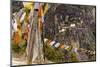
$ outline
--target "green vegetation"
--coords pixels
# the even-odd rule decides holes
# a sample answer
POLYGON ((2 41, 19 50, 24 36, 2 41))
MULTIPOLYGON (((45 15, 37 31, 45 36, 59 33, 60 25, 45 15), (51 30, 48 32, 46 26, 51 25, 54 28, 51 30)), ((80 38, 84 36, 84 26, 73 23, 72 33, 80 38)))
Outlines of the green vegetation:
POLYGON ((52 47, 48 45, 43 46, 45 47, 45 51, 44 54, 48 60, 49 60, 56 63, 65 62, 78 62, 80 60, 77 59, 77 55, 74 53, 70 51, 64 50, 58 49, 60 48, 57 49, 52 47), (65 51, 65 52, 64 53, 64 51, 65 51), (66 59, 66 57, 67 57, 67 58, 66 59))
POLYGON ((79 62, 78 58, 77 60, 77 55, 75 53, 71 53, 71 62, 79 62))
POLYGON ((44 53, 47 59, 53 62, 54 62, 58 63, 63 61, 64 59, 64 53, 58 49, 53 48, 50 46, 46 45, 45 48, 45 53, 44 53))
POLYGON ((25 40, 22 40, 22 41, 19 46, 19 44, 15 44, 13 41, 13 39, 11 44, 12 46, 12 51, 13 53, 18 55, 19 54, 23 55, 23 52, 24 54, 26 50, 26 46, 27 44, 25 40))

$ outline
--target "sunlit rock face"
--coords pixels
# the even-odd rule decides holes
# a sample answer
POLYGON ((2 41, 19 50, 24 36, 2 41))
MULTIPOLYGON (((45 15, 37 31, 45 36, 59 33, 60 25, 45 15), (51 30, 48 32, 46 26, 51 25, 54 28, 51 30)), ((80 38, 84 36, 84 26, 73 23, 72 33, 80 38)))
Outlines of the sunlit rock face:
POLYGON ((45 16, 45 21, 44 19, 45 23, 44 25, 45 29, 44 28, 45 35, 43 35, 47 38, 49 38, 53 40, 59 41, 61 43, 68 45, 70 43, 74 45, 73 46, 77 47, 76 46, 78 47, 76 48, 82 48, 91 50, 95 50, 95 35, 96 37, 95 32, 96 34, 95 29, 96 28, 95 25, 96 25, 95 22, 95 15, 94 13, 95 7, 91 6, 93 7, 89 6, 80 6, 74 5, 54 4, 50 4, 50 7, 48 11, 45 16), (73 44, 74 43, 78 43, 77 44, 73 44))

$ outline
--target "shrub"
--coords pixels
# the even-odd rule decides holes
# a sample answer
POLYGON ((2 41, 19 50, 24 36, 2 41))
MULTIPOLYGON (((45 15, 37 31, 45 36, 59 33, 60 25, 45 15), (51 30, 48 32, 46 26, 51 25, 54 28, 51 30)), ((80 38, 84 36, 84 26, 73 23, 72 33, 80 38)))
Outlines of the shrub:
POLYGON ((24 52, 25 54, 27 44, 28 43, 24 40, 21 41, 20 45, 15 43, 14 43, 13 39, 11 44, 13 53, 14 54, 19 55, 19 54, 23 55, 24 52))
POLYGON ((62 50, 58 48, 53 48, 52 46, 46 45, 44 46, 45 50, 44 54, 47 59, 51 61, 56 63, 65 62, 78 62, 80 60, 77 59, 77 55, 71 51, 63 50, 62 50))
POLYGON ((53 48, 53 47, 46 45, 45 46, 45 52, 44 53, 47 59, 53 62, 60 63, 58 62, 63 62, 64 58, 64 54, 61 50, 53 48))

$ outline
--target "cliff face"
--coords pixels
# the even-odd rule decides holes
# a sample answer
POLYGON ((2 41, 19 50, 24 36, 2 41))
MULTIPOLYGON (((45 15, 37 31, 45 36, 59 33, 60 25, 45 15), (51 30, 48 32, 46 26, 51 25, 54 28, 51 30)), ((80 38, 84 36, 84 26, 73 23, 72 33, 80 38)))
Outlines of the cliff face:
MULTIPOLYGON (((10 23, 12 23, 12 29, 11 29, 13 34, 12 37, 12 47, 13 47, 12 51, 17 51, 16 52, 16 54, 13 53, 13 55, 22 54, 22 53, 26 53, 25 51, 28 49, 30 54, 29 59, 31 55, 31 59, 30 59, 32 62, 32 55, 33 55, 33 59, 35 62, 35 58, 36 58, 36 63, 38 63, 37 58, 36 57, 40 57, 43 54, 44 58, 47 60, 54 62, 52 63, 67 62, 73 62, 88 61, 92 61, 96 60, 96 25, 95 6, 83 5, 73 5, 63 4, 45 3, 38 3, 43 5, 40 7, 43 8, 43 12, 45 12, 45 5, 48 5, 47 10, 48 8, 48 10, 41 20, 43 19, 43 31, 40 33, 37 28, 36 26, 40 25, 39 24, 38 19, 40 20, 38 15, 33 9, 31 10, 28 8, 24 7, 23 2, 19 2, 14 1, 13 3, 12 1, 12 20, 14 20, 10 23), (24 20, 18 24, 18 17, 22 18, 24 15, 24 20), (26 46, 30 44, 31 44, 30 48, 26 48, 28 47, 26 46), (18 29, 16 30, 20 29, 19 31, 15 31, 16 27, 18 29), (15 44, 14 40, 18 42, 19 43, 15 44), (40 45, 44 46, 42 47, 44 48, 42 49, 40 45), (36 23, 36 25, 35 25, 32 23, 36 23), (34 48, 31 47, 34 45, 34 48), (43 51, 43 53, 40 51, 44 50, 43 51), (19 37, 19 33, 21 34, 19 37), (35 30, 36 32, 36 33, 34 32, 35 30), (17 35, 15 34, 16 32, 17 34, 17 35), (46 41, 43 40, 47 39, 46 40, 46 41), (34 50, 34 52, 31 51, 34 50), (16 21, 16 26, 15 24, 16 21), (30 32, 31 29, 31 34, 30 32), (13 31, 14 29, 14 33, 13 31), (29 36, 28 34, 29 32, 29 36), (43 41, 43 45, 42 43, 43 41), (32 54, 33 52, 34 54, 32 54), (30 41, 27 41, 28 40, 30 41)), ((32 5, 33 6, 35 5, 35 1, 32 5)), ((39 15, 41 11, 42 13, 42 8, 41 10, 39 13, 39 15)), ((41 24, 41 30, 42 28, 42 22, 41 24)), ((48 62, 47 62, 45 63, 50 63, 48 62)), ((40 59, 39 60, 40 62, 40 59)))
POLYGON ((45 35, 44 35, 45 37, 50 39, 55 40, 63 44, 69 45, 70 44, 74 46, 72 47, 82 48, 88 50, 90 50, 95 51, 96 47, 96 24, 95 19, 96 21, 95 16, 95 7, 93 6, 82 6, 78 5, 80 6, 74 5, 67 5, 61 4, 63 5, 57 4, 50 4, 51 9, 50 7, 49 9, 45 16, 44 24, 45 26, 44 25, 45 30, 44 28, 45 35))

